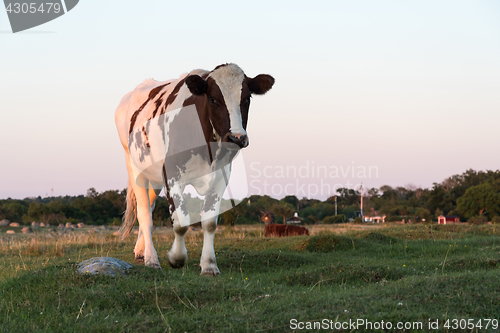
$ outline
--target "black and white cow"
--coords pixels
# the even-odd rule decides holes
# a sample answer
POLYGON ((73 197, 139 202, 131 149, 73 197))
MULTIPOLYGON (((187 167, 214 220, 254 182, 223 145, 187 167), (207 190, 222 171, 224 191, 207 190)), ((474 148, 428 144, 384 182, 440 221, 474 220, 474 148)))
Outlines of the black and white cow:
POLYGON ((129 179, 126 210, 121 229, 123 239, 129 235, 137 218, 139 222, 139 235, 134 250, 136 261, 143 261, 147 267, 161 268, 153 245, 151 235, 154 204, 159 193, 164 187, 172 218, 175 240, 168 254, 169 265, 176 268, 182 267, 188 259, 184 236, 190 224, 198 221, 191 221, 183 195, 186 185, 192 185, 200 195, 205 197, 200 219, 204 232, 204 243, 200 263, 202 275, 219 275, 213 242, 221 200, 231 172, 231 161, 240 149, 249 145, 249 139, 246 130, 251 96, 265 94, 274 85, 274 77, 262 74, 250 79, 236 64, 223 64, 211 71, 195 70, 175 80, 160 82, 151 79, 146 81, 124 97, 116 110, 115 119, 121 142, 124 148, 129 179))

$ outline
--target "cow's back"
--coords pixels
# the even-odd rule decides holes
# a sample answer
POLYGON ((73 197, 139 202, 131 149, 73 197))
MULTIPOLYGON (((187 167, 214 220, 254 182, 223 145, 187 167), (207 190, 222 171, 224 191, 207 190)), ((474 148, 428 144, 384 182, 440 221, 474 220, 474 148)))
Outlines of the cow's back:
POLYGON ((308 230, 304 227, 300 226, 289 225, 287 226, 286 235, 289 236, 306 235, 310 235, 309 234, 308 230))
POLYGON ((182 75, 177 80, 159 81, 152 79, 146 80, 122 98, 118 107, 115 113, 115 121, 119 134, 122 145, 127 149, 129 143, 128 139, 130 132, 136 128, 142 126, 150 120, 159 116, 164 113, 181 108, 185 100, 192 95, 188 88, 184 83, 185 78, 190 75, 195 74, 201 75, 209 72, 202 70, 195 70, 182 75))
POLYGON ((285 236, 286 230, 286 225, 282 224, 267 224, 265 228, 265 234, 264 232, 265 237, 280 237, 285 236))
MULTIPOLYGON (((115 121, 121 142, 124 148, 128 150, 128 137, 130 130, 130 123, 133 115, 141 106, 144 102, 148 100, 149 95, 153 89, 168 83, 170 85, 175 80, 165 81, 157 81, 153 79, 149 79, 138 85, 134 90, 133 90, 124 96, 121 101, 115 112, 115 121)), ((144 112, 141 118, 144 118, 144 116, 148 110, 143 110, 144 112)), ((135 119, 135 127, 137 124, 139 119, 135 119)))

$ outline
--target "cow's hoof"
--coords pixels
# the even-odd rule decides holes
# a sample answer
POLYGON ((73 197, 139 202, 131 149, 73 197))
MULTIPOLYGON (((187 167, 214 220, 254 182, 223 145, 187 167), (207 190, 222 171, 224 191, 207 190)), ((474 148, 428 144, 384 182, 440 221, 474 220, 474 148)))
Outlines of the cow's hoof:
POLYGON ((135 259, 135 263, 138 264, 144 264, 144 256, 136 256, 135 259))
POLYGON ((156 269, 161 270, 161 267, 159 263, 146 263, 145 266, 156 269))
POLYGON ((172 254, 169 252, 167 256, 168 258, 169 265, 173 268, 182 268, 185 264, 187 261, 187 255, 185 256, 176 256, 172 254))
POLYGON ((177 269, 181 268, 186 264, 183 261, 179 262, 171 262, 169 259, 169 264, 172 268, 177 269))
POLYGON ((207 276, 219 276, 220 274, 220 273, 219 269, 215 266, 216 267, 208 267, 202 270, 200 275, 207 276))

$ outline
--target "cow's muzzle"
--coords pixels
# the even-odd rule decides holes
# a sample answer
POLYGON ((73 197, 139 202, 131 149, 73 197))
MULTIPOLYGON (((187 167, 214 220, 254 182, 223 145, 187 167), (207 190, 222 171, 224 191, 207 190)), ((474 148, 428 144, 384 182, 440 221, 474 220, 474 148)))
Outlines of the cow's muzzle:
POLYGON ((249 142, 248 137, 247 135, 239 134, 234 134, 228 133, 224 141, 235 144, 238 148, 235 149, 239 149, 247 147, 249 142))

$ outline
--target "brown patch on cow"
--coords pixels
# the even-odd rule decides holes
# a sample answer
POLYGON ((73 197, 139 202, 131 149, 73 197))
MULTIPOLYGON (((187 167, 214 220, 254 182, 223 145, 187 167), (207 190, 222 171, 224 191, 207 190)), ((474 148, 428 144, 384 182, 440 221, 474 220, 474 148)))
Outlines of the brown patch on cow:
POLYGON ((191 105, 195 105, 203 132, 205 140, 206 141, 210 157, 210 162, 214 161, 213 160, 213 156, 210 147, 210 142, 215 142, 213 135, 213 128, 210 121, 208 114, 207 103, 207 99, 206 95, 198 96, 192 95, 184 101, 183 106, 184 107, 191 105))
POLYGON ((150 148, 150 146, 148 138, 145 127, 143 125, 142 127, 142 131, 144 135, 145 139, 145 143, 148 148, 150 148))
POLYGON ((213 72, 222 67, 227 66, 230 64, 228 63, 224 63, 226 64, 222 64, 215 67, 212 71, 213 72))
POLYGON ((166 86, 170 84, 170 82, 167 83, 163 85, 158 86, 151 90, 148 99, 152 99, 166 86))
POLYGON ((215 128, 215 130, 220 137, 224 138, 230 129, 230 123, 229 112, 225 103, 223 95, 219 87, 214 79, 208 76, 207 81, 207 91, 206 95, 207 101, 207 113, 210 120, 211 118, 211 127, 215 128), (217 102, 214 104, 209 100, 213 98, 217 102))
POLYGON ((140 106, 138 110, 135 111, 131 118, 130 122, 129 135, 133 130, 134 126, 138 116, 140 113, 149 102, 150 101, 166 86, 171 83, 166 83, 166 84, 158 86, 151 90, 148 96, 148 99, 140 106))
POLYGON ((242 124, 244 129, 246 130, 247 126, 248 118, 250 103, 251 91, 248 85, 249 80, 247 76, 245 74, 245 77, 242 83, 242 87, 240 99, 240 110, 242 118, 242 124))
POLYGON ((170 194, 170 189, 168 184, 166 172, 165 167, 165 165, 163 165, 162 169, 165 186, 165 193, 171 216, 172 226, 172 228, 174 223, 173 218, 173 214, 175 210, 175 204, 173 199, 170 194))
POLYGON ((139 109, 135 111, 131 118, 130 123, 129 134, 132 132, 137 118, 139 114, 143 109, 145 106, 149 101, 149 99, 148 99, 141 105, 139 109))
POLYGON ((215 80, 208 76, 208 73, 201 76, 207 80, 207 90, 206 94, 199 96, 192 95, 184 101, 183 106, 195 105, 200 121, 206 142, 209 149, 210 158, 210 162, 213 162, 214 157, 210 148, 210 143, 217 141, 214 135, 214 131, 220 137, 225 138, 229 132, 230 124, 229 113, 224 98, 220 89, 215 80), (213 103, 209 100, 213 98, 217 104, 213 103))
POLYGON ((155 102, 155 109, 153 113, 151 118, 154 118, 160 107, 163 101, 163 98, 166 92, 163 92, 160 96, 155 102))
POLYGON ((164 114, 168 106, 174 102, 181 87, 184 85, 185 79, 181 79, 177 84, 167 98, 165 103, 164 107, 159 115, 164 114))

